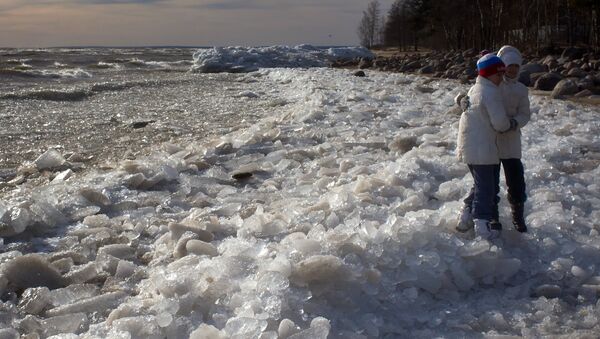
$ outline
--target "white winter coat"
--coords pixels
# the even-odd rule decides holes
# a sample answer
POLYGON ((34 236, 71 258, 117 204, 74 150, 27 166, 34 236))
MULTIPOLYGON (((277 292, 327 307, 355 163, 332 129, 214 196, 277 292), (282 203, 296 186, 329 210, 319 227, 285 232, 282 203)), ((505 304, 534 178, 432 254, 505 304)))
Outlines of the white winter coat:
POLYGON ((521 148, 521 133, 520 129, 529 122, 531 114, 527 87, 515 79, 510 79, 505 77, 500 86, 505 110, 509 118, 514 118, 518 123, 518 129, 497 135, 498 137, 497 142, 500 159, 509 159, 513 158, 520 159, 522 155, 521 148))
POLYGON ((469 90, 468 94, 470 105, 468 109, 462 113, 459 124, 459 128, 457 146, 457 155, 459 160, 467 164, 478 165, 484 165, 499 164, 500 160, 497 144, 498 132, 507 131, 510 127, 510 122, 505 110, 501 92, 499 87, 484 77, 478 76, 475 85, 469 90))

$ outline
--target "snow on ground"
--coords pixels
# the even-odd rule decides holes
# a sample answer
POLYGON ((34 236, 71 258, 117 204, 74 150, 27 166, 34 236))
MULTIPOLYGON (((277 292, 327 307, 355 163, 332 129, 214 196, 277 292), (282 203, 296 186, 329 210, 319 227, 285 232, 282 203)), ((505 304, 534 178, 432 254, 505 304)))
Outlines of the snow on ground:
MULTIPOLYGON (((48 251, 71 250, 62 256, 77 259, 69 271, 70 282, 87 283, 39 293, 49 300, 37 322, 61 330, 80 334, 55 338, 185 338, 192 332, 191 338, 447 338, 510 335, 528 337, 594 337, 600 331, 600 243, 598 234, 600 215, 600 127, 597 108, 534 96, 532 102, 533 120, 524 129, 524 159, 529 196, 526 210, 530 233, 521 235, 511 229, 506 198, 501 201, 501 222, 506 226, 501 238, 490 242, 453 232, 462 199, 472 182, 466 166, 456 161, 454 149, 459 116, 450 112, 454 96, 467 88, 447 80, 430 80, 416 76, 370 72, 366 78, 353 77, 348 70, 316 69, 265 69, 245 75, 250 95, 256 82, 272 84, 270 94, 280 98, 270 117, 247 129, 231 133, 209 143, 184 146, 166 145, 148 158, 122 162, 120 169, 56 183, 32 192, 18 192, 7 204, 12 219, 34 228, 55 227, 57 235, 36 245, 48 251)), ((35 321, 24 317, 5 302, 3 323, 34 328, 35 321)), ((0 262, 8 262, 19 253, 3 253, 0 262)))
POLYGON ((285 67, 289 68, 300 67, 306 68, 311 67, 324 67, 335 61, 346 61, 361 58, 373 59, 374 55, 371 51, 363 47, 333 47, 327 49, 304 44, 292 47, 288 46, 248 47, 217 47, 209 49, 202 49, 193 54, 194 64, 191 69, 194 72, 208 73, 223 72, 246 72, 255 71, 261 68, 285 67))

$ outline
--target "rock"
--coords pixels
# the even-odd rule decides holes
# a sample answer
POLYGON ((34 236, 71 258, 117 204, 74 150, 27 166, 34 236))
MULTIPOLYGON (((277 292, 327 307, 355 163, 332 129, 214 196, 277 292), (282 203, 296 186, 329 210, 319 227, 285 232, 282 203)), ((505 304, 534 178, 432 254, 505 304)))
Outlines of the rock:
POLYGON ((578 67, 574 67, 568 71, 567 76, 571 77, 582 78, 586 76, 588 74, 580 68, 578 67))
POLYGON ((476 49, 474 47, 463 52, 462 55, 465 58, 471 58, 479 55, 479 51, 476 49))
POLYGON ((413 136, 408 137, 402 136, 398 136, 388 145, 389 149, 393 151, 397 151, 401 153, 405 153, 409 151, 418 145, 417 138, 413 136))
POLYGON ((547 72, 547 68, 543 65, 538 63, 530 63, 522 66, 521 69, 522 72, 525 71, 529 72, 531 74, 545 72, 547 72))
POLYGON ((423 74, 431 74, 435 71, 433 66, 429 65, 428 65, 419 69, 418 73, 423 74))
POLYGON ((522 71, 519 75, 518 81, 528 87, 532 85, 531 84, 532 82, 530 73, 527 71, 523 72, 522 71))
POLYGON ((56 269, 47 261, 41 256, 37 254, 28 254, 16 258, 8 262, 3 268, 4 274, 8 280, 9 288, 16 290, 22 290, 35 287, 46 287, 49 289, 54 289, 66 286, 66 281, 56 269))
POLYGON ((557 298, 561 295, 562 291, 560 287, 556 285, 545 284, 537 287, 534 292, 534 296, 539 297, 545 297, 549 299, 552 298, 557 298))
POLYGON ((582 97, 586 97, 591 96, 594 94, 589 89, 585 89, 575 94, 574 96, 579 98, 582 97))
POLYGON ((423 86, 417 85, 415 88, 418 92, 423 93, 432 93, 436 91, 436 89, 434 88, 423 86))
POLYGON ((566 95, 571 95, 576 94, 579 90, 577 84, 574 80, 570 79, 564 79, 560 81, 556 84, 556 85, 552 92, 551 97, 557 99, 555 98, 560 98, 566 95))
POLYGON ((576 47, 569 47, 564 49, 560 57, 568 60, 581 59, 585 53, 586 51, 585 49, 576 47))
POLYGON ((359 62, 358 67, 360 69, 365 69, 369 68, 373 66, 373 60, 371 59, 361 58, 359 62))
POLYGON ((148 120, 144 121, 140 121, 132 122, 130 125, 131 128, 136 129, 143 128, 147 126, 149 124, 154 123, 157 121, 155 120, 148 120))
POLYGON ((57 168, 65 164, 67 162, 62 155, 56 150, 51 148, 34 160, 34 164, 38 170, 50 169, 57 168))
POLYGON ((593 78, 588 76, 578 81, 577 84, 579 87, 579 89, 584 90, 586 89, 591 90, 594 88, 594 82, 593 78))
POLYGON ((366 75, 364 71, 360 70, 361 71, 356 71, 353 75, 357 77, 365 77, 366 75))
POLYGON ((540 90, 549 91, 553 90, 556 85, 562 80, 562 78, 559 74, 553 73, 547 73, 539 77, 535 83, 534 88, 540 90))

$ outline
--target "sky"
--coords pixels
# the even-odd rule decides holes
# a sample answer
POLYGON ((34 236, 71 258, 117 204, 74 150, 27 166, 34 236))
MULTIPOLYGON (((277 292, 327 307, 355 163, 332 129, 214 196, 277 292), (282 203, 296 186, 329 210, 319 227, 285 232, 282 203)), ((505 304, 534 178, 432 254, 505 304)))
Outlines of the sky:
MULTIPOLYGON (((316 45, 355 45, 359 43, 357 27, 370 0, 0 0, 0 47, 106 46, 234 46, 293 45, 305 43, 316 45)), ((379 0, 384 15, 394 0, 379 0)))

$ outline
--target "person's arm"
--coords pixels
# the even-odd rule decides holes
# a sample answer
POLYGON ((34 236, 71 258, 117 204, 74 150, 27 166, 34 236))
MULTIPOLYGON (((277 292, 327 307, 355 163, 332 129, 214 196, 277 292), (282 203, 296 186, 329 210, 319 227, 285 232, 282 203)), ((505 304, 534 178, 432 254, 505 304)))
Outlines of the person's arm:
POLYGON ((502 97, 499 91, 491 92, 484 93, 484 99, 482 103, 485 107, 488 113, 491 124, 493 128, 498 132, 502 133, 507 131, 511 129, 512 125, 510 120, 507 115, 502 101, 502 97))
POLYGON ((519 101, 517 109, 517 114, 514 118, 518 123, 518 128, 522 128, 529 122, 531 115, 530 107, 530 103, 528 95, 528 89, 523 85, 519 90, 519 101))

